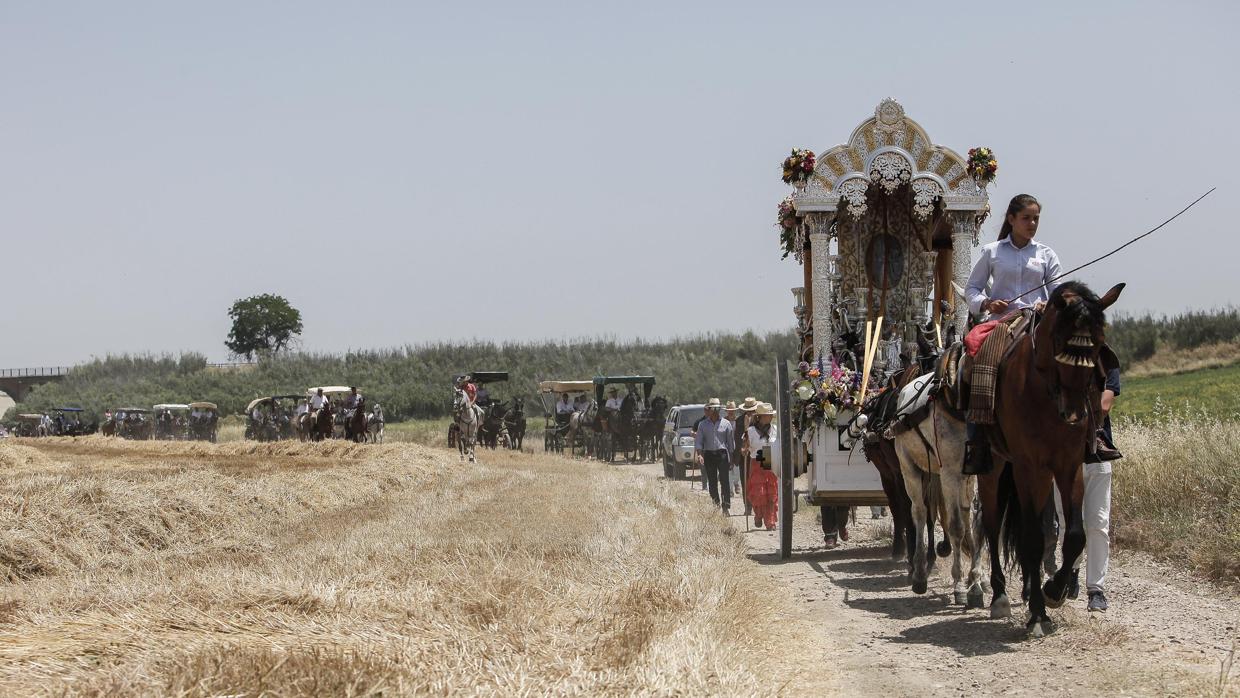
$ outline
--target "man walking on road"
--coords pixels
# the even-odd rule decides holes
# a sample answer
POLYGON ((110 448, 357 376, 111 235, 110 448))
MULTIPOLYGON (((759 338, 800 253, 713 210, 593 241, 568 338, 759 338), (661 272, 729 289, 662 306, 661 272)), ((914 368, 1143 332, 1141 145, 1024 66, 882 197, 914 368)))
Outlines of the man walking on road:
POLYGON ((704 472, 707 478, 711 498, 722 510, 725 515, 730 513, 731 489, 729 485, 729 473, 735 440, 733 424, 720 416, 721 403, 719 398, 712 398, 705 404, 705 419, 700 423, 695 439, 695 461, 704 472))

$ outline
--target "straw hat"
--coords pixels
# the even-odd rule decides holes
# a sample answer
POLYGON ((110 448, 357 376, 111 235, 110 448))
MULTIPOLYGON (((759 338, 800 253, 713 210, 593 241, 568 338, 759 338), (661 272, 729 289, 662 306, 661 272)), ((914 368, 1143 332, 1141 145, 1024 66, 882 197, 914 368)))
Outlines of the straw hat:
POLYGON ((771 403, 764 403, 759 404, 756 408, 755 416, 775 415, 775 411, 771 403))
POLYGON ((729 400, 724 407, 725 411, 737 411, 737 405, 734 400, 729 400))
POLYGON ((760 403, 753 397, 751 396, 745 398, 739 407, 740 410, 746 412, 752 412, 757 409, 760 403))
POLYGON ((720 409, 722 406, 720 399, 716 397, 707 400, 704 406, 705 409, 720 409))

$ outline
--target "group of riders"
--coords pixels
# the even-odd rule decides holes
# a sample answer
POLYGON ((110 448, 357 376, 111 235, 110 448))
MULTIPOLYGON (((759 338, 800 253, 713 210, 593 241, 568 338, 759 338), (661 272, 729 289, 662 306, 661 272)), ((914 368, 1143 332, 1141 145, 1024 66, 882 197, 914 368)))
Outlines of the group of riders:
POLYGON ((325 393, 324 388, 318 388, 307 398, 278 397, 257 401, 247 415, 245 438, 260 441, 274 441, 292 439, 315 441, 334 438, 344 438, 354 441, 381 441, 383 437, 384 418, 382 408, 377 402, 370 405, 354 385, 343 397, 333 397, 325 393))

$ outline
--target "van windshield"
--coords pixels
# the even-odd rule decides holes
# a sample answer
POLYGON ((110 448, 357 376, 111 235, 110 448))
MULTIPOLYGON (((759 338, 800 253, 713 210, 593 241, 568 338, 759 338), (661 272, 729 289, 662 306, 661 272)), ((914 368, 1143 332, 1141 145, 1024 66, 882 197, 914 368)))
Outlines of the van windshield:
POLYGON ((676 421, 676 428, 692 428, 697 421, 703 417, 704 413, 704 407, 699 406, 695 407, 683 407, 678 410, 676 421))

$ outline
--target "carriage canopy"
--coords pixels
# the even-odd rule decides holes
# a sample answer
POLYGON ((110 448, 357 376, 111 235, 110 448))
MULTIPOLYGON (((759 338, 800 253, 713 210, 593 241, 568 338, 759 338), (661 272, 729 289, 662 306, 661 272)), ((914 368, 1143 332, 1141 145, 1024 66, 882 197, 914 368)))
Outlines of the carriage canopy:
POLYGON ((188 405, 191 409, 201 410, 218 411, 218 408, 216 404, 211 402, 205 402, 202 401, 198 402, 193 402, 188 405))
POLYGON ((116 408, 114 412, 137 413, 144 414, 150 412, 150 410, 143 408, 125 407, 116 408))
POLYGON ((599 376, 594 378, 592 382, 595 388, 596 401, 603 403, 605 388, 609 385, 638 385, 642 386, 644 397, 648 403, 655 384, 655 378, 651 376, 599 376))
POLYGON ((153 410, 160 411, 164 410, 173 411, 188 411, 191 407, 186 404, 158 404, 153 406, 153 410))
MULTIPOLYGON (((316 387, 307 389, 306 394, 308 396, 314 396, 320 388, 323 391, 325 395, 351 393, 352 387, 348 386, 323 386, 322 388, 316 387)), ((361 393, 361 388, 357 389, 361 393)))
POLYGON ((594 389, 594 382, 591 380, 583 381, 543 381, 539 383, 539 393, 588 393, 594 389))
POLYGON ((58 412, 83 412, 85 409, 78 407, 53 407, 51 411, 58 412))
POLYGON ((33 414, 27 413, 17 415, 16 419, 19 421, 41 421, 45 416, 41 414, 33 414))

